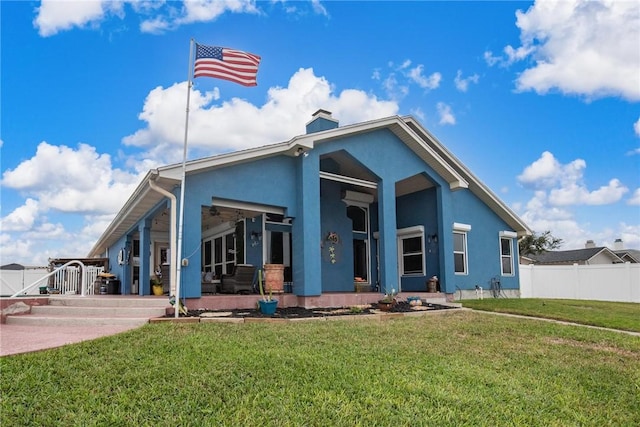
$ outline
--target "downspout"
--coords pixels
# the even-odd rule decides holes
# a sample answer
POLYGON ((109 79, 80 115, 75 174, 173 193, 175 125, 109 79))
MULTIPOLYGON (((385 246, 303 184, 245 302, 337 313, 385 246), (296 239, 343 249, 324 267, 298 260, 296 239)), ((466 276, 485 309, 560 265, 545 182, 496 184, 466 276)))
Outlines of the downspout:
POLYGON ((155 181, 158 177, 157 171, 153 171, 149 181, 150 188, 170 199, 171 203, 170 224, 170 294, 175 295, 176 286, 177 260, 177 247, 176 240, 177 218, 177 199, 174 194, 158 186, 155 181))

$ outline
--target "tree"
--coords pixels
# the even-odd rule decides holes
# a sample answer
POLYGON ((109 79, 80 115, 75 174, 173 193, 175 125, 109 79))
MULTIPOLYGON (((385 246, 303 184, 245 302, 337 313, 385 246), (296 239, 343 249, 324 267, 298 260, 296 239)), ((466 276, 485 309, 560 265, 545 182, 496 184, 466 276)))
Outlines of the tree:
POLYGON ((562 244, 563 240, 552 235, 550 231, 545 231, 544 233, 540 234, 533 232, 533 234, 525 237, 519 241, 519 251, 521 256, 525 256, 531 254, 538 254, 559 248, 562 244))

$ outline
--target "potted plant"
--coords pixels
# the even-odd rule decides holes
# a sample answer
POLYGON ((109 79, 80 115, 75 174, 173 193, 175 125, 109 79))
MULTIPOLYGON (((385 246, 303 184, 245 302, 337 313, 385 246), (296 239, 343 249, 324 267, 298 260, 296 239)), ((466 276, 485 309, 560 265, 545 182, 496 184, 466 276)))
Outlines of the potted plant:
POLYGON ((163 295, 163 285, 161 280, 155 275, 151 278, 151 288, 153 295, 160 296, 158 295, 163 295))
POLYGON ((396 299, 397 293, 395 289, 392 289, 390 293, 385 294, 383 298, 378 301, 378 308, 383 311, 390 311, 396 303, 396 299))
POLYGON ((273 288, 270 286, 268 295, 265 295, 263 284, 262 275, 262 271, 258 269, 258 274, 259 288, 262 299, 258 300, 258 308, 260 312, 266 315, 272 315, 275 313, 277 306, 277 300, 272 298, 272 294, 273 288))

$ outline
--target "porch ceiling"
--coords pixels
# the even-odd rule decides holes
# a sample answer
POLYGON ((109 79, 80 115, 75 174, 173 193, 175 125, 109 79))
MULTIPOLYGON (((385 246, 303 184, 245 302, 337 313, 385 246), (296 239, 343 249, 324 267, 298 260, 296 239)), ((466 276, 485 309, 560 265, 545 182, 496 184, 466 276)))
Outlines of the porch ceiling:
POLYGON ((240 220, 254 218, 263 213, 261 212, 248 209, 236 209, 225 207, 215 206, 215 210, 208 206, 202 206, 201 211, 201 218, 202 230, 206 230, 214 228, 224 223, 234 223, 240 220))

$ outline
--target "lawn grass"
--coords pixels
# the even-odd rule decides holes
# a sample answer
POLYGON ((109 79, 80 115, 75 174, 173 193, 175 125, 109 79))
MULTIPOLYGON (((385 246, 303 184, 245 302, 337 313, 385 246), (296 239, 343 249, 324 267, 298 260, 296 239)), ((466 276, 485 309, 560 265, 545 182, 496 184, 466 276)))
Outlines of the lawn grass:
POLYGON ((515 314, 560 320, 595 326, 631 331, 640 332, 640 304, 634 303, 578 300, 550 299, 500 299, 466 300, 462 301, 464 307, 481 310, 515 314))
POLYGON ((640 338, 623 334, 525 319, 499 317, 462 310, 386 321, 367 320, 239 324, 207 323, 193 324, 159 323, 114 336, 35 353, 0 358, 1 375, 1 425, 76 426, 457 426, 640 426, 640 338))

